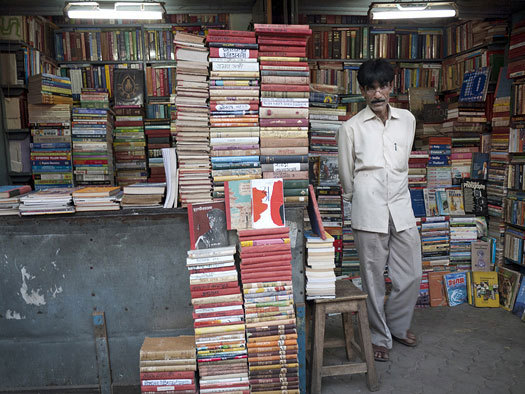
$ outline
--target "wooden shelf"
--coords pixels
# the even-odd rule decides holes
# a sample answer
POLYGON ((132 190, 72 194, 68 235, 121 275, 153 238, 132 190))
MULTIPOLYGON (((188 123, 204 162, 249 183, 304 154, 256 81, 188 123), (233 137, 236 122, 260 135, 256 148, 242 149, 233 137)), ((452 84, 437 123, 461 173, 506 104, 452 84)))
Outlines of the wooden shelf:
POLYGON ((504 41, 500 42, 496 42, 485 44, 478 45, 466 50, 460 52, 445 56, 442 60, 457 57, 482 49, 489 49, 492 47, 503 47, 500 49, 505 49, 503 48, 507 43, 507 41, 504 41))
MULTIPOLYGON (((443 61, 443 59, 404 59, 388 58, 384 59, 390 62, 407 63, 439 63, 443 61)), ((375 58, 359 59, 325 59, 309 58, 308 61, 311 62, 363 62, 375 58)))

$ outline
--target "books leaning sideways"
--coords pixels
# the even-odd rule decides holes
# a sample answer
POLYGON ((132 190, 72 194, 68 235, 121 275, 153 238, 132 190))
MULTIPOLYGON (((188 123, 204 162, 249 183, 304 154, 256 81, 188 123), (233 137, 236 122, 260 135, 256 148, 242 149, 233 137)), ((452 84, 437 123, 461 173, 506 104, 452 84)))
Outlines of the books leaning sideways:
POLYGON ((335 266, 334 262, 335 258, 334 238, 325 231, 326 239, 316 236, 312 231, 305 231, 306 244, 307 250, 307 266, 305 270, 307 280, 306 289, 306 295, 307 299, 325 298, 335 298, 335 282, 336 278, 334 272, 335 266))
POLYGON ((195 350, 195 336, 179 336, 177 337, 146 337, 140 351, 140 367, 141 393, 155 393, 159 392, 170 393, 197 393, 195 382, 196 361, 195 350))
POLYGON ((28 77, 28 104, 73 104, 73 100, 71 86, 71 82, 70 78, 57 76, 50 74, 44 73, 28 77))
POLYGON ((123 193, 121 204, 123 208, 157 208, 162 206, 161 204, 164 196, 166 184, 164 183, 137 183, 129 185, 123 187, 123 193))
POLYGON ((190 275, 190 287, 192 303, 194 309, 193 313, 200 380, 200 393, 223 393, 227 392, 248 393, 250 389, 248 378, 247 356, 243 304, 234 257, 236 249, 234 245, 223 247, 192 250, 188 251, 187 264, 190 275))
POLYGON ((61 214, 59 213, 75 213, 75 208, 72 199, 72 192, 75 190, 71 188, 48 188, 30 193, 20 198, 21 203, 19 207, 20 213, 22 215, 61 214))
POLYGON ((77 212, 86 211, 119 210, 120 208, 121 188, 117 186, 93 186, 89 187, 82 187, 72 193, 73 201, 77 212))
POLYGON ((2 185, 0 188, 0 216, 9 215, 19 215, 19 208, 20 198, 25 195, 31 191, 31 186, 27 185, 20 186, 16 185, 2 185))

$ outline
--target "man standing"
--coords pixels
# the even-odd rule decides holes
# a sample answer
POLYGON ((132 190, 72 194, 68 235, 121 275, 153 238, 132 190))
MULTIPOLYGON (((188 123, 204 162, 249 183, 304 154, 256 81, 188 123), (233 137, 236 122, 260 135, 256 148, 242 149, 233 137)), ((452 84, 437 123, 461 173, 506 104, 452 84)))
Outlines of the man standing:
POLYGON ((420 239, 412 209, 408 185, 408 161, 414 139, 416 120, 409 111, 392 107, 388 104, 394 77, 393 67, 385 59, 373 59, 362 63, 357 76, 361 92, 367 103, 366 108, 344 123, 338 131, 339 173, 344 193, 342 197, 352 202, 352 226, 359 256, 363 290, 368 293, 367 303, 374 355, 376 361, 388 361, 393 339, 407 346, 417 346, 416 336, 409 330, 418 295, 422 271, 420 239), (385 290, 384 271, 387 263, 389 275, 392 282, 392 291, 385 304, 385 290))

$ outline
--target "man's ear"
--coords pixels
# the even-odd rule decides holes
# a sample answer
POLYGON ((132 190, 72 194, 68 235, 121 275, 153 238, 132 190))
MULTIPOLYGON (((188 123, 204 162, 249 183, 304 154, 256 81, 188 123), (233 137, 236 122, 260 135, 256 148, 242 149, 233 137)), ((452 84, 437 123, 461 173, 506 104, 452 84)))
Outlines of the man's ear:
POLYGON ((359 87, 360 91, 363 96, 365 95, 365 88, 363 86, 359 85, 359 87))

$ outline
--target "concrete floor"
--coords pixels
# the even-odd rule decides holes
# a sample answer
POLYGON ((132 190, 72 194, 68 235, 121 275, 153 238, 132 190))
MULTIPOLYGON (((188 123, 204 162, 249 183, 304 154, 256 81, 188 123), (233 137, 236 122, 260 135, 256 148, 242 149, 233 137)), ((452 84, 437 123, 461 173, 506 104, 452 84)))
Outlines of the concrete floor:
MULTIPOLYGON (((469 394, 480 393, 501 394, 505 393, 520 394, 525 393, 525 323, 514 315, 500 308, 475 308, 466 304, 454 307, 444 307, 419 309, 415 311, 412 327, 412 331, 418 334, 419 344, 416 348, 410 348, 395 342, 390 353, 390 362, 376 362, 376 368, 379 376, 380 388, 376 393, 403 394, 469 394)), ((323 377, 322 394, 369 393, 364 375, 323 377)), ((327 323, 327 336, 341 333, 341 316, 329 316, 327 323)), ((326 350, 325 355, 325 364, 337 364, 345 355, 344 350, 326 350)))

